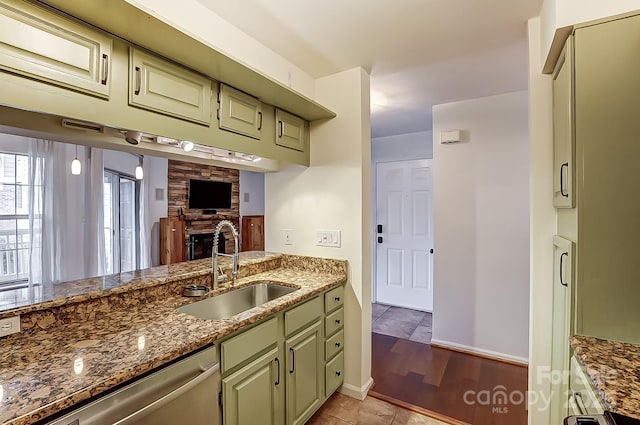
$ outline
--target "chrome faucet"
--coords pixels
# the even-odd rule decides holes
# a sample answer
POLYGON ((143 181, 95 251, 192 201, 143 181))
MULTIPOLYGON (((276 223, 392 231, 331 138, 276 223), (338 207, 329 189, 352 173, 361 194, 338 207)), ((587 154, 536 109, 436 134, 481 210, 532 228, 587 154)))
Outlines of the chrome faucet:
POLYGON ((232 286, 235 285, 238 273, 239 263, 239 247, 238 232, 232 223, 228 220, 224 220, 219 222, 215 229, 212 251, 212 289, 218 289, 219 283, 226 281, 227 277, 222 271, 222 268, 218 264, 218 256, 232 257, 232 286), (234 240, 234 255, 218 253, 218 243, 220 232, 224 226, 230 227, 234 240))

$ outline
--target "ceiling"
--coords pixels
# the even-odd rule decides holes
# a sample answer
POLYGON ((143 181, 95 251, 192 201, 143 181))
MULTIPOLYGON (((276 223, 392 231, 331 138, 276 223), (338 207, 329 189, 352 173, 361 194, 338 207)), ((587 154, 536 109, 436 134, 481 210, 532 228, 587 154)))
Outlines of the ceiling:
POLYGON ((432 126, 431 109, 432 105, 526 89, 528 66, 526 34, 526 20, 538 14, 541 0, 324 0, 317 2, 294 0, 244 0, 240 1, 198 0, 208 8, 316 78, 360 66, 370 72, 372 96, 372 138, 429 130, 432 126))

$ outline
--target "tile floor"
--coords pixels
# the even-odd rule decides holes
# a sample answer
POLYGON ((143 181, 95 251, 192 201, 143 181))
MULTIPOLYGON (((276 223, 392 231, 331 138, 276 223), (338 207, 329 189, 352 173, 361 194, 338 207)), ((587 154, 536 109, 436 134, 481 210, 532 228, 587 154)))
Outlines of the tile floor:
POLYGON ((374 303, 372 306, 372 332, 409 340, 425 344, 430 344, 432 335, 432 314, 424 312, 374 303))
POLYGON ((307 425, 446 425, 445 423, 375 398, 368 397, 363 401, 361 401, 336 393, 325 403, 307 423, 307 425))

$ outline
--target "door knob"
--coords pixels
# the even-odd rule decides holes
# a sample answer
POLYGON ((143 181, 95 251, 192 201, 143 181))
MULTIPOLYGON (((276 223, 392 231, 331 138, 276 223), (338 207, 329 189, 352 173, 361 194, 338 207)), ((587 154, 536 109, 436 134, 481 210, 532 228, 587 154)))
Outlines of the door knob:
POLYGON ((433 254, 434 252, 434 250, 432 249, 430 249, 430 253, 433 254))
POLYGON ((379 236, 377 239, 377 242, 381 244, 382 242, 383 244, 383 237, 379 236))
POLYGON ((383 233, 383 226, 380 224, 378 224, 377 227, 377 233, 383 233))

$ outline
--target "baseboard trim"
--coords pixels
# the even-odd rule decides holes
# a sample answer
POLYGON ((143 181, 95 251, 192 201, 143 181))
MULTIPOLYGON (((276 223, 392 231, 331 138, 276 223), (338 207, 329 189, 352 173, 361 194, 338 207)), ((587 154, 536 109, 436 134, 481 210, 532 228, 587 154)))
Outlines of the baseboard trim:
POLYGON ((435 339, 431 339, 431 346, 446 349, 472 355, 513 365, 523 367, 528 367, 529 363, 528 359, 523 357, 513 356, 488 350, 478 348, 456 343, 435 339))
POLYGON ((467 423, 418 406, 411 404, 377 392, 373 390, 369 391, 370 396, 392 404, 396 405, 400 407, 440 421, 452 425, 471 425, 467 423))
POLYGON ((346 395, 346 396, 360 400, 364 400, 373 384, 373 379, 369 377, 369 379, 362 387, 358 387, 345 383, 341 387, 338 391, 342 394, 346 395))

